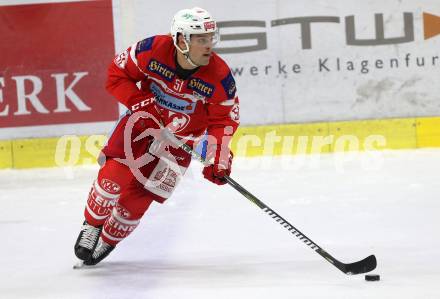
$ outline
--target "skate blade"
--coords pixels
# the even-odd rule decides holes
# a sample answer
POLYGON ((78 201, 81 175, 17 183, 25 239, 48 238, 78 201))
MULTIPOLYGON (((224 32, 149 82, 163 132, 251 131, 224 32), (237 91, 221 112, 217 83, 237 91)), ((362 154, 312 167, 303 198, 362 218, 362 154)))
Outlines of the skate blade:
POLYGON ((84 265, 83 261, 81 261, 77 262, 77 263, 73 265, 73 269, 80 269, 84 267, 84 265))
POLYGON ((82 269, 93 268, 93 266, 92 265, 88 265, 84 264, 84 261, 81 261, 77 262, 77 263, 73 265, 73 269, 82 269))

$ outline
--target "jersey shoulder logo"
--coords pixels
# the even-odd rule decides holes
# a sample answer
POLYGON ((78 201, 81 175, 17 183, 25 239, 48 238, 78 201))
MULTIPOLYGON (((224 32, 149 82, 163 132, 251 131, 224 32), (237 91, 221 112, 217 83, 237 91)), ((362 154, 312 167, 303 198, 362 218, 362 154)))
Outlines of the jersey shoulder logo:
POLYGON ((222 80, 221 79, 221 83, 228 97, 229 98, 231 99, 235 97, 236 89, 236 85, 235 80, 231 72, 229 72, 227 76, 222 80))
POLYGON ((154 36, 145 39, 139 42, 138 43, 136 47, 135 54, 136 56, 141 53, 147 51, 151 50, 154 40, 155 37, 154 36))

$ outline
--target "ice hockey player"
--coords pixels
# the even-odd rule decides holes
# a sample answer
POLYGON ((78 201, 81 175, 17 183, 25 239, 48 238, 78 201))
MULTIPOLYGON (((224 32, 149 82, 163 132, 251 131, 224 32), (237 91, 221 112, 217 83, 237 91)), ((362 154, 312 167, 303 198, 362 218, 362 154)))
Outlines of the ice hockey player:
POLYGON ((223 177, 231 172, 232 156, 228 144, 239 123, 239 105, 234 78, 228 66, 213 50, 219 38, 217 24, 208 12, 201 8, 195 7, 177 12, 172 21, 171 34, 153 36, 138 42, 117 56, 109 67, 106 88, 120 102, 128 108, 127 113, 121 117, 102 151, 101 167, 88 196, 84 213, 85 219, 74 247, 75 255, 86 265, 95 265, 103 259, 138 226, 141 218, 153 201, 162 203, 169 198, 191 161, 191 157, 183 149, 171 145, 157 132, 166 128, 177 138, 194 147, 202 135, 208 135, 207 158, 212 163, 202 169, 205 178, 219 185, 225 184, 223 177))

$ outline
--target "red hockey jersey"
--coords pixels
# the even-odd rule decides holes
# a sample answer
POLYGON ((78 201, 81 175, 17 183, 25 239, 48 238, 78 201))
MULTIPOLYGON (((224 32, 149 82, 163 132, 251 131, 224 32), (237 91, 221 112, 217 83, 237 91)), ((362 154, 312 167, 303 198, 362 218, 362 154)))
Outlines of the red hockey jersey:
POLYGON ((144 39, 117 56, 110 66, 106 88, 112 94, 131 111, 138 111, 143 109, 144 103, 155 105, 160 112, 162 122, 166 127, 171 121, 174 125, 176 135, 183 137, 198 137, 207 130, 208 135, 214 136, 220 143, 224 135, 232 136, 239 124, 239 102, 236 92, 235 80, 227 64, 215 53, 211 56, 209 64, 201 67, 184 81, 176 76, 176 65, 175 60, 176 50, 171 36, 159 35, 144 39), (155 101, 144 101, 154 96, 155 101), (224 127, 230 127, 225 135, 224 127), (140 88, 135 84, 140 82, 140 88))

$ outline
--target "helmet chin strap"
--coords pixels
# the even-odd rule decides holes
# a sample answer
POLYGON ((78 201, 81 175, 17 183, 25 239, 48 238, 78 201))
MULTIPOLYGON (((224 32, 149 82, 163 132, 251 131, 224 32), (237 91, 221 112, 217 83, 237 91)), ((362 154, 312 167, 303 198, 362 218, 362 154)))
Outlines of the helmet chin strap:
POLYGON ((194 67, 198 67, 201 65, 198 65, 191 60, 189 56, 189 46, 186 40, 184 38, 185 47, 186 45, 186 50, 183 50, 175 43, 176 48, 183 54, 187 62, 194 67))
POLYGON ((188 63, 192 65, 194 67, 198 67, 200 66, 196 64, 190 59, 189 54, 190 53, 184 53, 184 56, 188 63))

